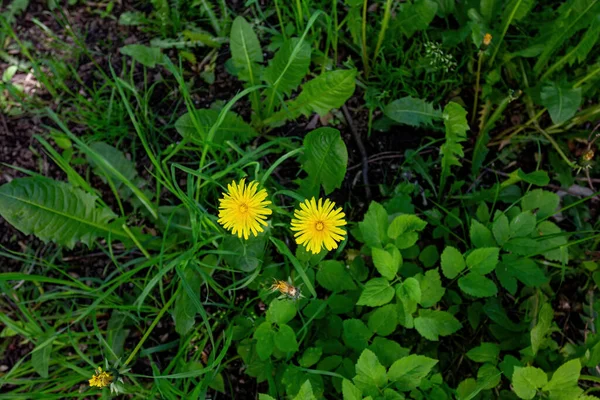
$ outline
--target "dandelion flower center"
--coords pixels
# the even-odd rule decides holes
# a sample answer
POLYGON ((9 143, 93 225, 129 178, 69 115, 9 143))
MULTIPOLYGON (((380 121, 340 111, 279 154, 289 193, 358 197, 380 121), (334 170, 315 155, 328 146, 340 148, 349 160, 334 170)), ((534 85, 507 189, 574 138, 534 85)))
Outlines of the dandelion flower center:
POLYGON ((103 388, 108 386, 112 383, 113 377, 110 373, 103 371, 101 367, 98 367, 92 377, 89 381, 89 385, 93 387, 103 388))
POLYGON ((225 229, 229 230, 234 234, 247 240, 251 233, 257 237, 259 232, 263 232, 263 226, 267 226, 266 218, 273 212, 267 206, 272 203, 266 199, 268 195, 265 189, 258 190, 258 182, 254 181, 247 184, 243 178, 239 183, 233 182, 227 186, 227 191, 220 200, 219 209, 219 217, 218 221, 225 229))
POLYGON ((345 216, 341 208, 334 209, 336 204, 327 199, 319 199, 318 203, 314 198, 301 202, 299 210, 295 210, 291 225, 291 229, 297 233, 294 234, 297 243, 305 246, 307 250, 314 254, 318 254, 324 246, 328 250, 336 249, 346 233, 341 227, 346 225, 345 216))

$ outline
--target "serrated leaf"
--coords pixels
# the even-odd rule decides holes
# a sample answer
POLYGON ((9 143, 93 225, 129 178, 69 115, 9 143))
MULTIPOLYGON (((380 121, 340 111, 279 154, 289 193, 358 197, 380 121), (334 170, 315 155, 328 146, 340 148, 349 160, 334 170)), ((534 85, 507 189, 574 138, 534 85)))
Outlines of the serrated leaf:
POLYGON ((497 246, 491 231, 485 226, 476 220, 474 218, 471 222, 470 233, 470 237, 471 241, 475 247, 479 248, 492 247, 497 246))
POLYGON ((540 95, 541 104, 548 109, 549 113, 554 124, 561 124, 572 118, 576 113, 582 102, 582 90, 580 87, 575 89, 567 84, 559 84, 551 82, 542 87, 540 95))
MULTIPOLYGON (((175 127, 177 131, 181 136, 198 144, 204 143, 212 126, 216 124, 219 116, 219 111, 211 109, 199 109, 195 111, 193 117, 189 112, 178 118, 175 123, 175 127), (197 127, 194 121, 194 116, 196 119, 197 127)), ((229 140, 233 141, 238 144, 242 144, 257 136, 257 132, 239 116, 230 111, 226 113, 223 121, 219 126, 213 138, 213 143, 220 145, 229 140)))
POLYGON ((416 127, 427 125, 432 126, 433 124, 433 120, 442 118, 442 114, 439 109, 434 109, 432 104, 420 99, 408 96, 403 98, 393 101, 386 106, 383 111, 386 116, 396 122, 416 127))
POLYGON ((346 173, 348 158, 348 153, 344 142, 341 137, 340 132, 336 129, 327 127, 323 127, 312 131, 305 136, 304 143, 305 150, 302 159, 302 167, 307 173, 312 188, 322 184, 326 194, 328 194, 340 187, 346 173))
POLYGON ((396 23, 405 35, 410 38, 415 32, 425 30, 429 25, 435 16, 438 9, 438 4, 432 0, 415 0, 415 3, 406 3, 402 4, 400 11, 396 19, 396 23))
POLYGON ((388 229, 388 214, 384 207, 380 204, 374 201, 372 201, 362 221, 358 223, 364 242, 371 247, 382 247, 387 238, 386 233, 388 229))
POLYGON ((467 266, 471 272, 473 272, 482 275, 492 272, 495 268, 498 262, 499 253, 499 249, 495 247, 487 247, 485 248, 475 249, 467 256, 466 261, 467 266))
POLYGON ((285 353, 298 351, 299 346, 296 339, 296 335, 293 329, 289 326, 285 324, 281 324, 278 331, 274 334, 274 343, 279 350, 285 353))
POLYGON ((396 290, 396 294, 403 304, 406 312, 410 314, 414 313, 417 309, 417 305, 421 300, 422 295, 419 283, 417 279, 411 277, 404 280, 401 284, 397 286, 396 290))
POLYGON ((270 304, 266 314, 267 321, 272 323, 276 323, 280 325, 285 324, 290 321, 295 317, 296 313, 296 304, 293 300, 283 299, 274 299, 270 304))
POLYGON ((408 355, 410 351, 409 349, 401 347, 397 342, 384 338, 376 336, 369 347, 370 350, 374 352, 377 356, 382 365, 389 367, 397 360, 408 355))
POLYGON ((27 235, 32 234, 45 242, 52 241, 72 249, 77 242, 83 242, 89 246, 99 237, 130 242, 129 238, 121 228, 109 223, 117 216, 108 208, 96 205, 97 197, 64 183, 40 177, 16 178, 8 183, 0 186, 0 215, 17 229, 27 235))
POLYGON ((415 215, 409 214, 404 214, 397 217, 392 221, 387 230, 387 234, 391 239, 395 239, 404 234, 416 231, 422 231, 426 227, 427 223, 423 220, 415 215))
POLYGON ((548 383, 544 385, 542 389, 546 391, 551 391, 559 389, 570 386, 576 385, 579 379, 580 373, 582 367, 579 359, 575 359, 567 362, 560 366, 553 374, 551 379, 548 383))
POLYGON ((521 207, 523 211, 531 211, 535 213, 538 220, 554 215, 556 212, 560 202, 560 198, 556 193, 545 191, 541 189, 536 189, 527 193, 521 200, 521 207))
POLYGON ((137 44, 131 44, 122 47, 119 49, 122 54, 132 57, 136 61, 147 67, 154 68, 158 64, 162 64, 163 60, 163 56, 161 51, 159 48, 146 46, 137 44))
POLYGON ((346 290, 353 290, 357 288, 349 273, 341 262, 333 260, 328 260, 320 263, 316 276, 317 282, 323 287, 333 292, 338 292, 346 290))
POLYGON ((296 396, 295 396, 293 400, 316 400, 310 380, 306 380, 302 385, 296 396))
POLYGON ((547 377, 545 372, 539 368, 528 366, 530 367, 515 367, 512 379, 512 384, 514 392, 522 399, 530 400, 534 398, 538 389, 544 386, 547 382, 547 377))
POLYGON ((49 338, 51 337, 47 334, 43 334, 39 339, 39 343, 44 347, 37 347, 32 351, 31 355, 32 357, 31 362, 35 371, 43 378, 48 378, 49 374, 49 370, 50 360, 52 352, 52 342, 46 343, 49 338))
POLYGON ((421 299, 419 303, 422 307, 427 308, 431 307, 438 303, 446 292, 442 285, 440 275, 437 269, 433 269, 426 272, 424 275, 418 273, 415 277, 419 282, 421 293, 421 299))
POLYGON ((466 268, 466 264, 463 255, 455 248, 451 246, 447 246, 444 250, 441 255, 441 265, 442 271, 445 276, 450 279, 454 279, 461 272, 466 268))
POLYGON ((460 158, 464 157, 463 147, 460 143, 466 140, 466 133, 469 128, 466 116, 466 110, 461 106, 454 102, 450 102, 445 106, 443 114, 445 129, 445 143, 441 146, 440 151, 442 158, 441 162, 440 189, 442 193, 447 179, 451 174, 451 166, 461 166, 460 158))
MULTIPOLYGON (((195 323, 195 318, 197 311, 196 305, 192 300, 187 290, 179 290, 175 303, 173 314, 173 318, 175 323, 175 331, 181 335, 186 335, 191 330, 195 323)), ((187 267, 183 272, 183 278, 192 290, 195 291, 198 296, 200 296, 200 290, 203 280, 199 273, 193 267, 187 267)))
POLYGON ((458 284, 461 290, 465 293, 478 298, 495 296, 498 290, 494 282, 482 275, 472 272, 458 279, 458 284))
POLYGON ((342 336, 344 341, 347 346, 358 351, 364 350, 368 345, 368 340, 373 336, 373 332, 360 320, 356 319, 348 319, 343 321, 343 332, 342 336))
POLYGON ((416 330, 424 337, 429 340, 435 341, 439 340, 439 336, 447 336, 452 334, 462 328, 462 324, 450 313, 444 311, 420 309, 419 312, 419 317, 415 318, 414 323, 416 330))
POLYGON ((509 222, 507 216, 503 213, 496 217, 493 223, 492 227, 492 231, 495 239, 499 246, 503 246, 509 239, 510 235, 510 231, 509 222))
POLYGON ((255 77, 257 72, 254 64, 263 62, 263 55, 259 40, 252 27, 241 15, 234 19, 231 29, 230 38, 230 46, 232 59, 237 68, 244 69, 248 73, 248 77, 255 77))
POLYGON ((495 365, 498 361, 498 359, 500 352, 500 345, 493 343, 485 342, 480 344, 481 345, 470 350, 466 353, 466 356, 473 361, 480 363, 490 363, 495 365))
POLYGON ((498 386, 501 380, 502 374, 494 365, 490 364, 485 364, 478 370, 477 377, 478 386, 479 386, 484 390, 489 390, 493 389, 498 386))
POLYGON ((425 356, 412 354, 393 363, 388 372, 388 376, 389 380, 395 382, 399 391, 409 391, 419 387, 423 379, 430 373, 432 369, 439 361, 425 356))
POLYGON ((346 400, 361 400, 363 399, 362 395, 362 391, 356 387, 353 383, 346 379, 343 379, 342 384, 342 389, 343 399, 346 400))
POLYGON ((542 307, 538 315, 537 323, 531 331, 530 335, 531 339, 532 349, 533 355, 535 356, 549 331, 554 317, 554 312, 550 304, 545 303, 542 307))
POLYGON ((381 388, 386 384, 388 380, 385 367, 382 366, 377 357, 372 351, 365 349, 361 354, 356 364, 356 375, 353 380, 358 388, 364 390, 369 387, 373 386, 377 388, 381 388))
POLYGON ((304 368, 308 368, 312 366, 317 363, 320 359, 323 353, 322 347, 311 347, 306 349, 302 355, 299 360, 299 365, 304 368))
POLYGON ((368 326, 371 331, 379 335, 384 337, 389 335, 393 333, 397 326, 397 316, 396 305, 392 304, 389 304, 382 307, 376 309, 370 316, 368 322, 368 326))
POLYGON ((402 257, 400 252, 395 246, 391 245, 385 249, 372 248, 372 256, 375 267, 382 276, 389 280, 393 280, 395 277, 402 263, 402 257))
POLYGON ((269 322, 264 322, 257 327, 253 335, 254 339, 257 341, 256 346, 256 350, 257 354, 261 360, 267 360, 273 352, 275 344, 274 342, 275 334, 269 322))
POLYGON ((389 282, 384 278, 373 278, 366 283, 363 291, 358 300, 357 305, 364 305, 372 307, 377 307, 389 303, 394 296, 394 289, 391 287, 389 282))

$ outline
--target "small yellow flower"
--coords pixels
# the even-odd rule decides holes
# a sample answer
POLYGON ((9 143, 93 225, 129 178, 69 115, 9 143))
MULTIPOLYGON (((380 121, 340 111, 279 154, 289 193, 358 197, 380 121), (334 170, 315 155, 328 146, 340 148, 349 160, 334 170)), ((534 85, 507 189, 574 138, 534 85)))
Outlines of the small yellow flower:
POLYGON ((294 218, 291 223, 291 229, 295 232, 296 242, 305 246, 308 251, 318 254, 324 246, 329 250, 336 249, 339 241, 343 240, 343 236, 347 233, 339 227, 346 226, 345 215, 340 207, 334 210, 335 204, 328 199, 326 199, 323 205, 323 199, 319 199, 318 205, 314 197, 310 201, 308 200, 300 204, 301 209, 294 212, 294 218))
POLYGON ((266 216, 271 214, 273 211, 266 206, 272 203, 265 200, 268 194, 265 189, 257 190, 258 186, 258 182, 254 181, 246 185, 243 178, 238 184, 234 180, 227 188, 227 193, 223 193, 223 198, 220 199, 218 222, 226 229, 241 238, 248 239, 250 232, 256 237, 259 232, 263 232, 263 226, 267 226, 266 216))
POLYGON ((101 367, 98 367, 92 377, 89 381, 89 385, 93 387, 103 388, 108 386, 113 382, 113 377, 110 373, 103 371, 101 367))
POLYGON ((486 33, 484 36, 483 40, 483 44, 488 47, 492 40, 492 35, 490 33, 486 33))

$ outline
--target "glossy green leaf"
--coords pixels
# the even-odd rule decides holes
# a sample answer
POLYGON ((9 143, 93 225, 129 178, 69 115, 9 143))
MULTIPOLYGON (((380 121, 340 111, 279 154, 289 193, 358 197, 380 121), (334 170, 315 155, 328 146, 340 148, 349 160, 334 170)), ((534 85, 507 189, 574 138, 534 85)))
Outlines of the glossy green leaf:
POLYGON ((305 136, 304 143, 305 150, 302 159, 302 168, 307 172, 309 182, 312 187, 316 187, 322 185, 327 195, 337 188, 340 188, 345 175, 348 161, 348 154, 346 146, 341 137, 340 132, 336 129, 327 127, 323 127, 312 131, 305 136))

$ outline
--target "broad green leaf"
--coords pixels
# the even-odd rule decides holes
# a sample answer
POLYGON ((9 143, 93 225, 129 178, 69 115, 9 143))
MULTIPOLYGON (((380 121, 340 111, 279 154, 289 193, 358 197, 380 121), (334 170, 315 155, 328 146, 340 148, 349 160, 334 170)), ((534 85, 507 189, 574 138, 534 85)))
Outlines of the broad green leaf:
POLYGON ((387 230, 387 234, 391 239, 395 239, 402 235, 406 233, 417 231, 422 231, 426 227, 427 223, 423 220, 415 215, 409 214, 404 214, 397 217, 392 221, 387 230))
POLYGON ((458 279, 458 285, 462 291, 470 295, 478 298, 495 296, 498 290, 494 282, 482 275, 472 272, 458 279))
POLYGON ((376 309, 371 314, 368 321, 368 326, 371 331, 381 336, 387 336, 391 334, 396 330, 397 324, 397 316, 396 305, 392 304, 389 304, 382 307, 376 309))
POLYGON ((537 392, 537 389, 542 388, 547 382, 547 377, 545 372, 538 368, 529 366, 527 367, 515 367, 512 379, 512 384, 514 392, 522 399, 530 400, 534 398, 537 392))
POLYGON ((523 211, 531 211, 535 213, 538 220, 551 216, 555 214, 560 203, 560 199, 557 194, 539 189, 535 189, 526 194, 521 201, 521 206, 523 211))
POLYGON ((340 132, 336 129, 327 127, 323 127, 312 131, 305 136, 304 143, 305 150, 302 159, 302 168, 307 172, 311 187, 316 187, 321 184, 327 194, 340 187, 346 173, 348 158, 348 153, 344 142, 341 137, 340 132))
POLYGON ((389 303, 394 296, 394 289, 391 287, 389 282, 384 278, 373 278, 366 283, 364 289, 356 305, 364 305, 372 307, 377 307, 389 303))
POLYGON ((343 339, 345 344, 349 347, 355 350, 360 351, 364 350, 368 345, 368 340, 373 336, 373 332, 360 320, 356 319, 348 319, 343 321, 343 339))
POLYGON ((284 43, 264 70, 263 77, 270 87, 266 90, 267 96, 266 104, 267 110, 273 110, 275 102, 281 94, 288 96, 298 87, 308 72, 311 59, 311 46, 304 40, 297 38, 292 38, 284 43))
POLYGON ((548 383, 543 386, 543 391, 551 391, 559 389, 570 386, 576 385, 579 379, 580 373, 582 367, 579 359, 575 359, 567 362, 560 366, 553 374, 551 379, 548 383))
POLYGON ((474 250, 467 256, 466 261, 467 266, 470 271, 478 274, 483 275, 490 273, 494 270, 498 262, 499 253, 499 249, 495 247, 488 247, 474 250))
MULTIPOLYGON (((175 123, 175 127, 177 131, 181 136, 198 144, 204 143, 212 126, 216 124, 219 116, 219 111, 211 109, 199 109, 194 111, 194 115, 187 113, 178 118, 175 123), (194 122, 194 117, 196 120, 196 125, 194 122)), ((238 144, 242 144, 257 136, 257 132, 240 117, 230 111, 225 114, 225 118, 219 126, 213 138, 213 143, 218 144, 222 144, 229 140, 233 141, 238 144)))
POLYGON ((362 395, 362 391, 356 387, 353 383, 346 379, 343 379, 342 384, 342 389, 343 399, 346 400, 361 400, 363 399, 362 395))
POLYGON ((391 366, 395 361, 401 358, 406 356, 410 353, 409 349, 401 347, 397 342, 384 338, 377 336, 373 340, 371 345, 368 348, 376 354, 381 364, 387 367, 391 366))
POLYGON ((310 380, 306 380, 302 385, 299 391, 293 400, 316 400, 310 380))
POLYGON ((110 223, 116 216, 109 208, 96 205, 97 197, 87 193, 68 184, 40 177, 16 178, 8 183, 0 186, 0 215, 17 229, 27 235, 32 234, 45 242, 52 241, 72 249, 77 242, 82 242, 89 246, 99 237, 123 241, 129 244, 130 240, 119 225, 110 223))
POLYGON ((455 248, 451 246, 447 246, 444 250, 441 255, 441 265, 442 271, 445 276, 450 279, 453 279, 460 274, 466 267, 465 261, 463 255, 455 248))
MULTIPOLYGON (((550 221, 544 221, 539 223, 535 231, 537 238, 536 243, 537 245, 535 249, 538 254, 542 254, 548 260, 561 262, 567 264, 569 259, 568 240, 568 236, 562 233, 562 230, 557 225, 550 221)), ((532 250, 529 254, 533 252, 532 250)))
POLYGON ((542 307, 538 315, 537 323, 530 333, 533 355, 536 355, 541 345, 545 339, 550 330, 551 325, 554 318, 554 312, 551 305, 546 302, 542 307))
POLYGON ((482 390, 489 390, 493 389, 498 386, 500 382, 502 377, 502 373, 492 364, 486 363, 480 367, 477 374, 477 378, 478 386, 482 386, 482 390))
POLYGON ((445 288, 442 287, 440 275, 437 269, 433 269, 426 272, 424 275, 418 273, 415 277, 419 282, 421 293, 421 299, 419 303, 423 308, 428 308, 433 306, 439 302, 445 293, 445 288))
POLYGON ((481 223, 474 219, 473 218, 471 222, 470 233, 470 237, 471 241, 475 247, 479 248, 492 247, 497 246, 491 231, 481 223))
POLYGON ((301 367, 308 368, 312 366, 317 363, 320 359, 323 353, 322 347, 311 347, 306 349, 302 355, 299 360, 299 364, 301 367))
POLYGON ((466 356, 473 361, 480 363, 486 363, 497 364, 500 352, 500 347, 498 344, 486 342, 482 342, 480 346, 473 348, 466 353, 466 356))
POLYGON ((402 257, 399 251, 395 246, 391 245, 385 249, 372 248, 372 252, 373 262, 379 273, 388 280, 393 280, 396 276, 398 270, 402 264, 402 257))
POLYGON ((389 369, 388 374, 389 380, 395 382, 399 391, 409 391, 419 387, 423 379, 430 373, 432 369, 438 362, 437 360, 420 355, 415 355, 413 354, 395 361, 389 369))
POLYGON ((500 213, 495 219, 492 226, 492 231, 495 239, 499 246, 503 246, 509 239, 510 235, 510 231, 509 222, 507 217, 504 213, 500 213))
POLYGON ((132 57, 136 61, 149 68, 154 68, 158 64, 162 64, 163 60, 163 56, 160 48, 152 47, 136 44, 130 44, 120 48, 120 53, 132 57))
POLYGON ((508 355, 504 356, 503 360, 499 365, 499 366, 502 371, 502 372, 508 379, 512 380, 514 372, 515 367, 522 367, 521 363, 518 359, 511 355, 508 355))
POLYGON ((388 381, 385 367, 382 366, 377 357, 372 351, 365 349, 361 354, 356 364, 356 375, 353 380, 357 387, 363 391, 373 386, 376 388, 383 388, 388 381))
POLYGON ((474 398, 479 393, 480 389, 478 385, 476 380, 472 378, 467 378, 459 383, 456 392, 457 396, 457 400, 470 400, 474 398))
POLYGON ((258 355, 261 360, 267 360, 272 353, 275 345, 274 341, 275 333, 272 329, 270 322, 264 322, 256 328, 253 337, 257 340, 256 347, 256 351, 258 355))
POLYGON ((430 268, 434 266, 439 260, 440 256, 436 245, 428 245, 419 253, 418 259, 422 264, 426 268, 430 268))
POLYGON ((400 299, 404 306, 405 311, 411 314, 417 311, 417 305, 421 300, 422 295, 420 286, 418 280, 411 277, 404 280, 401 284, 396 287, 396 296, 400 299))
POLYGON ((299 346, 296 339, 296 335, 293 329, 289 326, 285 324, 279 325, 279 330, 275 333, 274 338, 274 342, 277 348, 281 351, 285 353, 298 351, 299 346))
POLYGON ((240 78, 245 81, 249 81, 253 86, 256 83, 258 74, 258 67, 257 63, 263 63, 263 55, 259 40, 252 27, 241 15, 234 19, 231 29, 230 38, 230 46, 232 58, 234 65, 243 72, 240 78))
POLYGON ((415 0, 415 3, 403 3, 401 6, 400 11, 396 19, 396 24, 408 38, 412 37, 415 32, 425 30, 429 25, 435 16, 438 9, 438 4, 432 0, 415 0))
POLYGON ((567 121, 575 115, 582 102, 582 91, 581 87, 574 89, 569 85, 559 84, 552 82, 542 87, 540 95, 542 105, 547 108, 554 124, 561 124, 567 121))
POLYGON ((386 116, 396 122, 416 127, 427 125, 433 125, 433 120, 442 118, 442 112, 438 109, 434 109, 433 105, 421 99, 409 97, 405 97, 394 101, 393 101, 386 106, 383 111, 386 116))
MULTIPOLYGON (((195 323, 195 318, 197 311, 196 305, 195 304, 186 290, 179 290, 175 303, 173 317, 175 324, 175 331, 181 335, 186 335, 191 330, 195 323)), ((200 288, 201 290, 203 280, 200 274, 192 267, 189 266, 183 270, 183 278, 192 290, 195 291, 198 297, 200 296, 200 288)))
POLYGON ((355 79, 357 71, 354 69, 350 70, 338 70, 326 72, 307 82, 303 86, 302 91, 296 99, 289 101, 283 106, 281 110, 265 120, 265 124, 269 124, 296 118, 301 115, 308 116, 314 113, 323 116, 335 108, 341 107, 352 95, 355 89, 355 79))
POLYGON ((445 128, 445 143, 441 146, 440 151, 442 158, 441 163, 440 188, 440 194, 444 190, 447 178, 451 175, 451 166, 461 166, 460 158, 465 157, 461 143, 467 139, 466 133, 469 128, 466 117, 467 113, 463 107, 454 102, 450 102, 444 107, 443 116, 445 128))
POLYGON ((357 288, 349 273, 341 262, 333 260, 328 260, 320 263, 316 276, 317 282, 323 287, 333 292, 338 292, 346 290, 353 290, 357 288))
POLYGON ((450 313, 443 311, 421 309, 419 312, 419 317, 415 318, 414 323, 416 330, 424 337, 429 340, 435 341, 439 340, 439 336, 447 336, 452 334, 462 328, 462 324, 450 313))
POLYGON ((380 204, 372 200, 366 213, 365 213, 363 221, 358 223, 364 241, 368 246, 381 248, 387 239, 386 234, 388 227, 388 215, 384 207, 380 204))
POLYGON ((48 378, 49 374, 49 369, 50 361, 52 353, 52 342, 48 343, 47 342, 50 338, 49 334, 44 334, 39 338, 39 342, 43 347, 37 347, 32 351, 31 356, 31 362, 35 371, 43 378, 48 378))
POLYGON ((275 323, 279 325, 285 324, 292 320, 296 315, 296 302, 292 300, 284 299, 274 299, 270 304, 266 314, 266 318, 268 322, 275 323))

